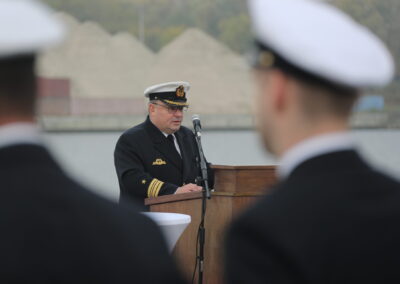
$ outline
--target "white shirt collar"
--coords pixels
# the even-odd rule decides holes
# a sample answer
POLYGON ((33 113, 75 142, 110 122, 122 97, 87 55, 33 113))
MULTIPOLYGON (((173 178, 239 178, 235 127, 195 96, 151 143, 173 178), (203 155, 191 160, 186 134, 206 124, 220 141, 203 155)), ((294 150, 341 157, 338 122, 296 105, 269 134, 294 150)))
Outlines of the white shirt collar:
POLYGON ((11 123, 0 127, 0 148, 17 144, 43 144, 39 128, 36 124, 32 123, 11 123))
POLYGON ((290 149, 281 157, 279 165, 277 171, 278 178, 282 180, 288 177, 293 170, 300 164, 305 161, 316 156, 331 152, 351 149, 355 148, 355 144, 349 133, 345 132, 338 132, 335 133, 320 135, 305 140, 297 144, 290 149))
MULTIPOLYGON (((169 134, 165 133, 166 132, 161 131, 165 137, 168 137, 169 134)), ((171 135, 174 136, 175 139, 175 136, 173 132, 171 135)))

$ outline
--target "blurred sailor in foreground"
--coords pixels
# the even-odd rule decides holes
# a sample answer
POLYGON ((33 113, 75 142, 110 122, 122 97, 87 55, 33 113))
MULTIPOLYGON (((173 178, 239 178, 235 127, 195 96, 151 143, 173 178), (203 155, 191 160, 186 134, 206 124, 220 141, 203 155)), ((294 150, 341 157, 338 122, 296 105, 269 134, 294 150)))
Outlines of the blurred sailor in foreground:
POLYGON ((321 1, 291 0, 251 0, 249 6, 256 38, 255 74, 259 89, 258 112, 261 133, 267 149, 279 157, 278 176, 280 180, 272 192, 236 220, 228 233, 227 242, 227 276, 230 283, 400 283, 400 226, 400 185, 397 181, 373 168, 359 155, 348 132, 348 120, 354 104, 362 88, 372 86, 382 86, 389 83, 394 73, 393 61, 388 51, 378 38, 337 9, 321 1))
MULTIPOLYGON (((190 88, 189 82, 169 82, 151 86, 144 91, 145 98, 149 98, 148 115, 146 121, 124 132, 117 142, 114 155, 116 169, 120 186, 120 201, 135 200, 143 204, 143 200, 148 197, 156 197, 160 195, 174 194, 201 191, 202 187, 196 185, 196 178, 200 176, 200 169, 198 165, 198 151, 194 135, 188 128, 181 126, 184 111, 188 108, 186 96, 190 88)), ((213 185, 213 173, 209 167, 209 184, 211 189, 213 185)))
POLYGON ((0 238, 0 283, 182 283, 173 264, 159 230, 150 220, 130 208, 124 208, 97 196, 67 177, 45 148, 35 121, 36 79, 34 73, 35 53, 62 40, 63 30, 60 24, 54 20, 51 11, 37 2, 26 0, 1 0, 0 5, 0 186, 1 191, 0 220, 1 231, 0 238))

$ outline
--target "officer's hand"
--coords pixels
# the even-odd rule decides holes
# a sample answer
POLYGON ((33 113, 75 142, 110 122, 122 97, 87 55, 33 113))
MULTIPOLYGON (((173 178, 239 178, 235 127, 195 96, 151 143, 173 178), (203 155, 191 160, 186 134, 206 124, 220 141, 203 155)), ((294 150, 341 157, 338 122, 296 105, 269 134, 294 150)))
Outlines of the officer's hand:
POLYGON ((202 189, 203 188, 195 184, 187 184, 183 186, 178 188, 175 193, 175 194, 191 192, 201 191, 202 189))

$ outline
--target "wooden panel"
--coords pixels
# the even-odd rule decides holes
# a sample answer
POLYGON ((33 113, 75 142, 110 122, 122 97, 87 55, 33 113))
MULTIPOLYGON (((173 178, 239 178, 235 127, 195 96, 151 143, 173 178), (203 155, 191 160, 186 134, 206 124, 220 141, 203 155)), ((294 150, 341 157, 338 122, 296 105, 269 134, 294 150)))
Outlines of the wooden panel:
POLYGON ((175 202, 193 199, 197 199, 202 197, 202 193, 200 192, 190 192, 188 193, 174 194, 155 197, 145 199, 145 204, 146 206, 158 204, 162 204, 166 203, 175 202))
POLYGON ((237 184, 235 192, 260 192, 264 191, 266 187, 270 187, 272 185, 276 183, 275 168, 265 168, 267 169, 244 170, 237 170, 237 184))
POLYGON ((228 225, 231 223, 232 217, 240 212, 251 203, 258 199, 261 195, 249 196, 232 196, 214 195, 208 204, 206 219, 206 233, 205 256, 205 260, 204 283, 209 283, 214 284, 224 283, 223 275, 224 251, 224 245, 225 233, 228 225), (242 200, 239 202, 235 201, 242 200))
POLYGON ((215 190, 221 192, 262 192, 265 188, 270 186, 276 182, 276 166, 224 166, 214 165, 213 167, 215 174, 215 190))
MULTIPOLYGON (((236 216, 244 209, 268 192, 268 187, 276 181, 275 176, 275 166, 213 166, 216 172, 215 192, 212 193, 212 198, 207 201, 207 207, 205 223, 206 232, 205 253, 204 283, 224 283, 223 278, 223 262, 224 236, 227 226, 231 223, 232 219, 236 216)), ((182 271, 189 281, 191 280, 195 263, 198 227, 200 222, 202 195, 201 193, 187 193, 181 194, 162 196, 155 198, 150 198, 145 200, 145 204, 150 206, 150 210, 154 212, 173 212, 191 215, 192 221, 179 240, 174 250, 174 254, 182 271)), ((196 284, 198 273, 196 273, 196 284)))
POLYGON ((236 170, 231 169, 227 169, 223 170, 213 167, 215 175, 214 180, 214 189, 217 191, 231 192, 235 192, 236 188, 236 170))
MULTIPOLYGON (((214 192, 210 200, 207 200, 207 206, 205 224, 206 231, 205 254, 204 283, 223 283, 223 261, 224 233, 233 216, 237 214, 251 203, 263 195, 259 193, 246 194, 218 193, 214 192)), ((191 281, 196 257, 197 233, 200 222, 201 212, 201 195, 197 194, 197 198, 193 198, 194 194, 190 196, 183 196, 187 194, 183 194, 180 196, 176 195, 172 196, 178 200, 174 201, 170 198, 162 198, 165 200, 169 200, 170 202, 156 204, 154 200, 150 208, 152 212, 172 212, 186 214, 190 215, 192 219, 191 223, 184 232, 178 241, 174 250, 174 254, 177 260, 179 266, 188 281, 191 281)), ((196 283, 198 272, 196 273, 196 283)))
POLYGON ((204 283, 223 283, 222 271, 223 265, 222 247, 226 225, 230 219, 232 208, 232 198, 225 196, 212 196, 212 199, 208 202, 208 206, 206 216, 206 233, 205 256, 204 283))

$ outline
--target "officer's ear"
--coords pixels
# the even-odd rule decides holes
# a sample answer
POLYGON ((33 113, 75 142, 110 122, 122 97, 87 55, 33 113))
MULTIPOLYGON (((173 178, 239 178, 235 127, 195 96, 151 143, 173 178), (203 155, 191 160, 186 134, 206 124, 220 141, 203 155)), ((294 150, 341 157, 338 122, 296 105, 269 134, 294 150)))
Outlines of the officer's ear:
POLYGON ((269 72, 269 87, 270 93, 271 99, 270 97, 272 107, 278 112, 286 111, 290 106, 292 95, 292 80, 287 74, 277 69, 275 69, 269 72))
POLYGON ((153 112, 154 112, 154 107, 155 109, 154 103, 153 105, 150 101, 148 104, 148 112, 149 114, 153 112))

